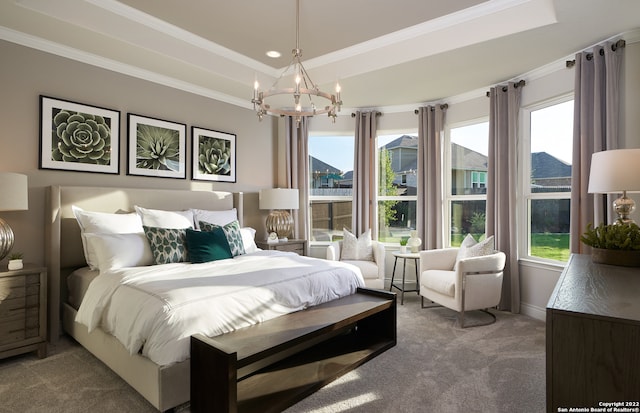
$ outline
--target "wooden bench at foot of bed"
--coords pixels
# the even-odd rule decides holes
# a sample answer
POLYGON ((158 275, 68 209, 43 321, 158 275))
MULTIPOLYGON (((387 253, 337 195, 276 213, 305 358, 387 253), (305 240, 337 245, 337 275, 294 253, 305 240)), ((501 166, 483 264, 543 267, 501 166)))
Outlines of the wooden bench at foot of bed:
POLYGON ((191 412, 279 412, 301 400, 337 378, 396 345, 396 294, 378 290, 359 289, 357 294, 310 308, 305 310, 216 337, 191 336, 191 412))

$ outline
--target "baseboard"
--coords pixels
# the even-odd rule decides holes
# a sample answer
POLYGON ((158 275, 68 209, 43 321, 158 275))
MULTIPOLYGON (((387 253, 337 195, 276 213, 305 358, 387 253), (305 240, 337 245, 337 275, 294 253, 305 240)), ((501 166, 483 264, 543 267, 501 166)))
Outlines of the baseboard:
POLYGON ((523 314, 542 321, 546 321, 546 308, 542 308, 526 303, 521 303, 520 310, 521 314, 523 314))

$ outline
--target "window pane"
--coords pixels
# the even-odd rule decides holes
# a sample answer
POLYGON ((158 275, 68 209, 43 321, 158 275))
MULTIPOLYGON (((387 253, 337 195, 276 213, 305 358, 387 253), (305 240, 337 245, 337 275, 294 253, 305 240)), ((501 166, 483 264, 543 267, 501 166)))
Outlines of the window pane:
POLYGON ((486 194, 486 181, 488 153, 488 122, 484 122, 477 124, 451 129, 450 133, 451 145, 451 195, 458 195, 486 194))
POLYGON ((403 135, 378 136, 378 151, 379 173, 378 192, 379 196, 416 196, 417 184, 417 159, 418 141, 417 136, 403 135))
POLYGON ((417 171, 417 160, 418 142, 417 135, 395 135, 377 136, 378 182, 378 239, 383 242, 398 243, 403 236, 409 236, 409 231, 415 229, 416 213, 417 171))
POLYGON ((352 224, 352 201, 312 200, 310 209, 311 221, 312 241, 332 241, 342 238, 343 228, 350 229, 352 224))
POLYGON ((486 204, 485 200, 467 200, 465 201, 451 201, 451 232, 450 245, 455 247, 460 245, 464 237, 469 233, 473 235, 477 241, 485 234, 486 204))
POLYGON ((352 184, 354 153, 354 138, 351 136, 309 136, 310 174, 310 196, 325 196, 329 197, 342 196, 352 196, 352 184))
POLYGON ((389 200, 378 202, 379 232, 379 240, 385 242, 398 243, 403 236, 408 237, 410 230, 415 229, 416 211, 416 201, 412 200, 389 200))
POLYGON ((573 130, 573 100, 531 112, 531 193, 554 192, 571 192, 571 173, 573 130))
POLYGON ((351 229, 352 203, 352 184, 354 153, 354 136, 309 136, 310 172, 309 179, 311 202, 309 214, 311 218, 311 241, 333 241, 342 237, 343 227, 351 229))
POLYGON ((569 237, 570 199, 535 199, 530 201, 530 226, 531 230, 530 239, 530 256, 562 261, 567 261, 569 257, 569 237))

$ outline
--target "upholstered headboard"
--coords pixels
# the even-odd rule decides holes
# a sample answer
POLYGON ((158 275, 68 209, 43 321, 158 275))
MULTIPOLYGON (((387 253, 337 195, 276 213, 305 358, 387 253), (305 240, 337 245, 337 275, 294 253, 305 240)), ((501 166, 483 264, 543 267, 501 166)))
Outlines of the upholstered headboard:
POLYGON ((66 298, 66 277, 72 270, 86 265, 83 253, 80 229, 72 211, 72 205, 91 211, 112 213, 126 211, 133 211, 135 205, 147 208, 170 210, 181 210, 191 208, 211 210, 228 210, 235 207, 238 213, 238 219, 242 226, 243 218, 242 193, 235 193, 219 191, 199 191, 127 188, 51 186, 47 195, 47 215, 45 219, 45 232, 46 242, 45 251, 48 270, 49 288, 48 300, 50 340, 56 341, 60 333, 60 313, 61 305, 66 298))

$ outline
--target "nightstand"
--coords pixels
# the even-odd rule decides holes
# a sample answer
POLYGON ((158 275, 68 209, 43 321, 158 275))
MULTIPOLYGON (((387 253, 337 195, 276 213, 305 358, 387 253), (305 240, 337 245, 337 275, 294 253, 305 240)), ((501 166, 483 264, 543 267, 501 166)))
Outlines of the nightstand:
POLYGON ((291 239, 287 241, 282 241, 271 243, 266 242, 268 241, 255 241, 258 247, 264 250, 272 250, 287 251, 294 252, 300 255, 307 256, 307 241, 303 239, 291 239))
POLYGON ((8 357, 37 350, 37 355, 41 358, 46 357, 47 307, 46 303, 47 291, 47 268, 26 264, 23 269, 17 270, 0 272, 0 358, 8 357))

